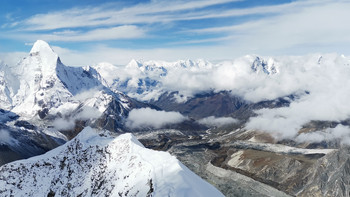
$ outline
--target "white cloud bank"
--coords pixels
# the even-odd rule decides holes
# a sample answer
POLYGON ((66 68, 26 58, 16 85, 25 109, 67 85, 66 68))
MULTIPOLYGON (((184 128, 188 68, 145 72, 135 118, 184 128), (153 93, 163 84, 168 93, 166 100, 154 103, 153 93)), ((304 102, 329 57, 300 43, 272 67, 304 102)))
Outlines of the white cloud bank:
POLYGON ((304 125, 312 120, 327 121, 340 121, 350 118, 350 107, 348 104, 348 98, 350 98, 350 60, 342 56, 332 55, 325 55, 317 60, 314 58, 307 59, 303 58, 299 59, 295 58, 289 65, 287 61, 281 70, 279 79, 270 84, 270 79, 262 83, 263 91, 261 93, 267 94, 271 91, 275 93, 282 90, 286 93, 291 93, 295 92, 308 91, 310 94, 304 94, 291 103, 289 107, 285 107, 272 109, 264 109, 256 111, 259 116, 251 118, 247 125, 247 129, 258 129, 273 133, 276 138, 293 138, 297 136, 300 129, 304 125))
POLYGON ((50 113, 55 116, 58 112, 64 116, 68 116, 69 117, 58 118, 53 122, 53 126, 58 130, 66 130, 73 129, 77 120, 91 120, 99 118, 102 115, 106 108, 107 103, 100 100, 101 96, 103 98, 104 95, 102 91, 100 91, 101 87, 96 87, 81 92, 73 97, 74 102, 66 103, 55 109, 51 109, 50 113), (74 111, 78 109, 80 104, 84 104, 83 105, 76 114, 74 111), (96 102, 103 102, 98 105, 95 105, 96 102))
POLYGON ((58 118, 54 120, 53 125, 57 130, 66 130, 73 129, 75 126, 75 122, 78 120, 83 120, 83 121, 95 119, 99 118, 102 114, 98 109, 92 107, 86 106, 84 106, 79 113, 78 113, 73 116, 66 118, 58 118))
MULTIPOLYGON (((121 83, 126 83, 128 87, 128 93, 135 89, 139 88, 139 81, 148 78, 159 82, 159 86, 150 87, 151 91, 150 94, 161 90, 170 92, 177 91, 186 98, 198 93, 205 91, 213 90, 217 92, 226 90, 231 91, 249 101, 256 102, 264 100, 269 100, 295 93, 300 93, 310 89, 309 81, 310 77, 315 77, 322 82, 322 78, 326 72, 322 73, 322 70, 318 69, 318 61, 321 55, 314 55, 302 57, 294 57, 260 58, 266 65, 270 71, 274 68, 278 74, 267 75, 263 70, 261 62, 256 71, 251 68, 258 56, 248 55, 231 61, 227 61, 215 64, 201 60, 193 61, 178 61, 174 62, 154 61, 137 62, 132 61, 125 67, 120 67, 113 77, 121 83), (312 69, 315 71, 305 72, 306 69, 312 69)), ((337 59, 341 60, 342 58, 335 55, 328 55, 331 61, 337 59)), ((141 95, 146 97, 148 95, 141 95)))
POLYGON ((350 128, 347 126, 341 125, 339 125, 334 128, 328 128, 323 131, 318 131, 310 133, 301 133, 301 134, 297 136, 296 140, 299 142, 313 142, 318 143, 324 141, 326 141, 339 140, 341 144, 350 145, 350 128))
POLYGON ((230 117, 220 117, 218 118, 213 116, 209 116, 209 117, 204 118, 197 121, 200 124, 205 125, 210 127, 213 126, 219 127, 232 124, 238 123, 238 120, 235 119, 230 117))
POLYGON ((126 121, 126 126, 132 129, 135 128, 145 128, 149 127, 156 128, 160 128, 168 124, 175 124, 180 123, 186 120, 187 118, 177 112, 172 112, 158 111, 153 109, 147 108, 142 108, 140 109, 133 109, 133 110, 129 112, 129 115, 126 121))
POLYGON ((226 90, 251 102, 256 102, 294 95, 295 99, 291 100, 291 106, 272 109, 263 109, 256 111, 258 117, 252 117, 248 122, 245 128, 261 130, 272 133, 275 138, 293 138, 297 136, 300 129, 307 123, 313 120, 326 121, 340 121, 350 118, 350 105, 347 104, 350 97, 350 59, 344 56, 335 54, 316 54, 307 56, 267 57, 259 57, 265 63, 257 64, 256 70, 251 68, 257 56, 246 56, 230 61, 213 64, 201 60, 193 61, 164 62, 160 61, 132 62, 124 68, 120 67, 115 77, 123 84, 127 79, 127 91, 134 93, 139 87, 139 80, 148 78, 160 82, 153 87, 140 86, 146 91, 138 97, 145 100, 158 96, 161 91, 178 91, 184 98, 205 91, 211 91, 218 92, 226 90), (266 72, 277 72, 274 74, 267 74, 266 72))

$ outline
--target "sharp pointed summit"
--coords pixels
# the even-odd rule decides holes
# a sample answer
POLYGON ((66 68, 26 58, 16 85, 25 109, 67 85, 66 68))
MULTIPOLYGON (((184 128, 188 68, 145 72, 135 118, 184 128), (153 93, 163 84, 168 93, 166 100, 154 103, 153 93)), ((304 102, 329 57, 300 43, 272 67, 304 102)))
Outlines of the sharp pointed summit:
POLYGON ((18 85, 11 87, 13 90, 13 98, 9 105, 13 106, 13 111, 23 115, 25 114, 32 117, 39 113, 40 118, 45 117, 50 108, 58 107, 64 103, 70 101, 72 96, 83 90, 87 90, 102 85, 100 79, 99 75, 94 69, 73 67, 66 66, 60 61, 59 57, 46 41, 38 40, 34 44, 28 56, 24 58, 11 70, 17 78, 18 85))

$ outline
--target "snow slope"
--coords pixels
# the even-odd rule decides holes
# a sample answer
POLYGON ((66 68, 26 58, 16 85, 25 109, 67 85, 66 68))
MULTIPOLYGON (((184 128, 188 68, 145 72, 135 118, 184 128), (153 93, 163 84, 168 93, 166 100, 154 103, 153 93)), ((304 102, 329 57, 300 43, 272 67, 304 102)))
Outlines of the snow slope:
POLYGON ((0 61, 0 105, 2 108, 9 109, 12 107, 12 98, 14 95, 13 89, 11 88, 10 84, 13 84, 13 86, 16 86, 17 84, 16 80, 12 73, 11 74, 9 66, 4 63, 0 61))
POLYGON ((135 137, 130 134, 124 134, 117 137, 106 131, 97 131, 87 127, 77 137, 65 144, 43 155, 30 158, 26 160, 21 160, 4 165, 0 167, 0 196, 89 196, 157 196, 161 197, 166 196, 223 196, 219 191, 193 173, 175 158, 168 153, 150 150, 145 148, 135 137))

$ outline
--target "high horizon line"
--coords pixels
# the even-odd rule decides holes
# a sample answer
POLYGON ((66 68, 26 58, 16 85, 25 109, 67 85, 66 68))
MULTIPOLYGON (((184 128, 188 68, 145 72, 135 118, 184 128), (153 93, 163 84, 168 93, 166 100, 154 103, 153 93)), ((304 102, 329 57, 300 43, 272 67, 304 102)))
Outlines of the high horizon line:
MULTIPOLYGON (((121 66, 125 66, 129 64, 133 61, 135 61, 139 63, 146 63, 154 61, 156 62, 173 63, 183 61, 190 61, 194 62, 199 61, 204 61, 213 64, 218 64, 222 62, 229 61, 233 61, 237 59, 249 56, 253 56, 265 58, 273 58, 294 57, 301 57, 306 56, 321 55, 319 56, 330 54, 335 54, 338 56, 342 56, 346 58, 348 57, 348 56, 334 52, 328 53, 316 53, 318 52, 299 55, 282 55, 276 56, 270 55, 250 54, 246 54, 238 57, 234 57, 217 60, 208 60, 203 58, 191 59, 190 58, 184 59, 169 60, 155 59, 146 59, 148 60, 134 58, 130 59, 127 63, 123 64, 115 64, 111 62, 105 61, 97 62, 93 64, 81 65, 70 65, 65 63, 64 59, 60 54, 55 51, 56 46, 52 46, 47 42, 43 40, 38 40, 36 41, 30 45, 31 49, 27 52, 23 52, 22 56, 19 56, 17 60, 13 60, 18 62, 14 63, 16 64, 19 62, 24 58, 30 54, 34 47, 35 43, 39 42, 43 42, 47 44, 58 56, 61 59, 62 63, 68 66, 76 67, 89 66, 97 65, 103 63, 108 63, 118 67, 121 66)), ((1 58, 0 61, 11 66, 15 65, 14 64, 10 64, 1 58)))

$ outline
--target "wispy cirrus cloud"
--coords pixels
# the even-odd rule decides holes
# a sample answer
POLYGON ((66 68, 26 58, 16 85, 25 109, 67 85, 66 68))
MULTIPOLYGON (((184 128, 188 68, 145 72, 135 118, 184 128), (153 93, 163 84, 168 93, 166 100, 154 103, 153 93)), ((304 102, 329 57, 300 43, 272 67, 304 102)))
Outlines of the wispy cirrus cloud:
MULTIPOLYGON (((137 4, 130 7, 118 7, 118 5, 108 4, 95 7, 74 8, 66 10, 42 14, 38 14, 20 22, 19 24, 24 27, 25 30, 49 30, 66 28, 89 27, 111 25, 117 25, 134 24, 147 23, 168 22, 178 20, 183 20, 183 17, 179 17, 178 12, 185 12, 189 10, 198 9, 210 6, 218 5, 230 2, 241 1, 239 0, 220 0, 216 1, 203 0, 199 1, 152 1, 148 3, 137 4)), ((200 15, 204 16, 205 12, 200 15)), ((186 12, 185 14, 181 16, 186 16, 186 12)))
POLYGON ((127 25, 123 26, 120 26, 108 28, 100 28, 94 29, 90 31, 73 31, 69 30, 61 31, 56 31, 51 33, 17 34, 13 35, 9 35, 9 37, 15 37, 17 38, 22 37, 22 39, 26 39, 30 38, 32 40, 36 40, 41 39, 47 41, 68 41, 72 42, 95 41, 111 40, 118 39, 128 39, 145 37, 146 35, 145 31, 137 26, 131 25, 127 25))
MULTIPOLYGON (((2 30, 6 29, 0 37, 7 39, 20 40, 27 42, 32 42, 38 39, 49 41, 62 42, 82 42, 131 39, 145 38, 150 36, 154 33, 158 34, 168 27, 164 24, 169 24, 175 21, 183 20, 193 13, 197 13, 199 8, 199 10, 209 7, 232 2, 237 2, 242 0, 221 0, 217 1, 202 0, 198 1, 151 1, 147 3, 140 3, 122 7, 120 3, 107 3, 96 6, 83 6, 77 7, 45 13, 35 14, 26 19, 8 20, 8 22, 2 25, 2 30), (155 27, 150 27, 154 24, 163 24, 163 25, 155 27)), ((205 16, 204 12, 199 14, 205 16)))
MULTIPOLYGON (((231 36, 230 42, 244 51, 250 51, 262 54, 274 54, 278 51, 282 54, 289 54, 298 55, 310 52, 310 48, 314 52, 343 52, 338 49, 344 49, 345 45, 350 42, 350 38, 347 36, 350 32, 350 27, 345 25, 350 15, 348 11, 350 8, 350 2, 340 0, 334 1, 299 1, 288 4, 260 7, 242 10, 237 10, 237 13, 243 13, 270 14, 255 20, 250 20, 237 24, 225 26, 221 26, 199 29, 193 29, 188 31, 198 34, 221 34, 222 37, 229 35, 231 36)), ((231 14, 232 10, 227 12, 231 14)), ((224 13, 221 15, 229 15, 224 13)))

